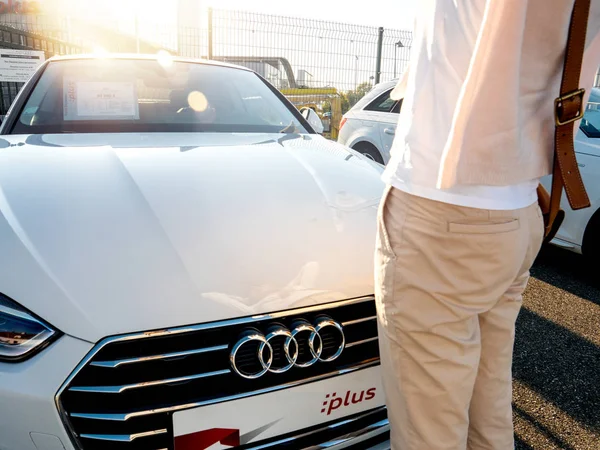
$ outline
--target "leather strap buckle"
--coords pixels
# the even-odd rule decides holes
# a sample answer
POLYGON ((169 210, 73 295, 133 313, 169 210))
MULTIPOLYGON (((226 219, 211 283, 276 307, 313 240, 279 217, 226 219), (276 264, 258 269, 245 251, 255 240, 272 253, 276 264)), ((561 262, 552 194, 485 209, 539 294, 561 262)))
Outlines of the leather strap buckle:
POLYGON ((584 109, 584 103, 583 98, 585 93, 585 89, 579 89, 561 96, 555 99, 555 120, 556 126, 563 126, 574 122, 583 117, 584 109))

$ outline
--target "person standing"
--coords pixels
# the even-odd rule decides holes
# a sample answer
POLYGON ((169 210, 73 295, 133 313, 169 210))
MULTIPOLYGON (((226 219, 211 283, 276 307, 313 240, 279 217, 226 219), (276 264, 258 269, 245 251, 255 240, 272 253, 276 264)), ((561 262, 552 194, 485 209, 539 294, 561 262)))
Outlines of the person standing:
MULTIPOLYGON (((574 0, 419 0, 409 67, 391 95, 395 99, 404 98, 391 157, 382 179, 388 184, 379 211, 375 274, 382 369, 394 450, 508 450, 514 448, 512 413, 512 358, 516 321, 532 265, 544 238, 544 226, 536 191, 540 178, 551 173, 553 161, 554 109, 561 82, 567 38, 574 0)), ((588 94, 600 61, 600 0, 592 0, 580 84, 588 94)))

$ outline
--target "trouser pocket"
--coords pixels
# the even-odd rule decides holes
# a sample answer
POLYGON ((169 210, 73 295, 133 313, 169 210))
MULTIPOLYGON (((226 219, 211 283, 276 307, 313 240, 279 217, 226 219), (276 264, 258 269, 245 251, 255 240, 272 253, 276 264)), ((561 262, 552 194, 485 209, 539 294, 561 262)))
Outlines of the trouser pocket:
POLYGON ((481 222, 471 223, 449 222, 448 225, 448 230, 450 233, 469 234, 493 234, 506 233, 518 230, 520 227, 520 223, 519 219, 507 219, 507 220, 495 222, 481 222))

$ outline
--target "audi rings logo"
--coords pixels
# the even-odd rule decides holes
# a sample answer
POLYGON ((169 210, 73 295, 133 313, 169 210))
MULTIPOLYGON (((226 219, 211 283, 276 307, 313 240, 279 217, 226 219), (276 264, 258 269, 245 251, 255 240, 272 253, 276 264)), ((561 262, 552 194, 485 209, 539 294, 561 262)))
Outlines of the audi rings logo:
POLYGON ((255 329, 250 329, 243 333, 238 341, 233 347, 230 354, 231 367, 236 374, 247 379, 256 379, 268 373, 283 373, 294 367, 307 368, 319 362, 329 362, 338 358, 344 350, 345 344, 345 338, 342 326, 331 318, 324 316, 315 320, 313 324, 305 320, 297 320, 291 324, 291 330, 281 324, 273 324, 266 331, 266 335, 255 329))

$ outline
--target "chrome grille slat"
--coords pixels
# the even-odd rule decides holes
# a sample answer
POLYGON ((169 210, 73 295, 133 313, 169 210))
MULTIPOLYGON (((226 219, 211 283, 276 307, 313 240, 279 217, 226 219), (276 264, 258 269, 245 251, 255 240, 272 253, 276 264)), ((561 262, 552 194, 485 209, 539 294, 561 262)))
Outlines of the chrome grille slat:
POLYGON ((229 345, 222 345, 220 346, 216 346, 191 350, 155 355, 133 358, 129 358, 111 361, 94 361, 90 363, 91 366, 111 368, 115 368, 123 365, 139 363, 160 360, 165 360, 182 357, 217 351, 227 350, 229 345))
POLYGON ((134 418, 156 414, 173 412, 229 401, 276 391, 316 381, 338 375, 341 375, 374 366, 379 364, 379 360, 368 362, 351 369, 342 370, 316 377, 305 379, 296 383, 292 383, 262 390, 253 391, 240 395, 220 398, 216 400, 183 404, 166 407, 120 414, 70 413, 68 414, 75 418, 110 421, 126 421, 134 418))
POLYGON ((177 383, 215 376, 224 375, 231 373, 229 369, 204 373, 168 379, 150 381, 127 385, 119 386, 76 386, 69 388, 69 391, 76 392, 101 393, 118 394, 129 390, 177 383))
POLYGON ((127 435, 111 435, 89 434, 83 434, 79 436, 82 438, 87 439, 108 441, 119 442, 131 442, 137 439, 145 437, 154 436, 162 434, 165 434, 169 431, 165 428, 166 429, 155 430, 147 432, 133 434, 127 435))
MULTIPOLYGON (((341 427, 347 424, 353 423, 377 414, 386 409, 384 406, 346 420, 342 420, 321 428, 313 429, 308 432, 301 433, 287 438, 273 441, 267 443, 249 447, 246 450, 260 450, 276 448, 280 445, 286 443, 291 442, 312 434, 341 427)), ((340 437, 333 441, 321 444, 321 448, 325 449, 331 447, 335 444, 340 444, 348 441, 355 437, 366 434, 375 430, 379 430, 383 433, 389 430, 389 419, 385 419, 372 423, 365 427, 348 434, 340 437)))
MULTIPOLYGON (((368 368, 379 364, 378 346, 367 343, 377 341, 376 315, 374 298, 366 297, 223 321, 106 338, 96 345, 65 382, 56 396, 56 404, 72 439, 74 447, 79 450, 104 450, 107 441, 117 450, 135 449, 140 450, 173 449, 172 416, 174 412, 273 392, 368 368), (345 326, 346 347, 339 358, 331 362, 322 362, 308 368, 293 368, 286 373, 269 375, 257 380, 242 380, 230 367, 229 350, 249 328, 265 333, 274 322, 288 328, 296 321, 303 320, 313 323, 324 315, 330 317, 336 322, 345 326)), ((323 334, 323 346, 335 345, 336 341, 328 334, 323 334)))
POLYGON ((378 338, 376 337, 372 338, 371 338, 353 342, 349 343, 346 344, 346 348, 352 348, 352 347, 364 344, 371 342, 377 341, 378 338))
POLYGON ((349 326, 374 320, 378 319, 377 318, 377 316, 369 316, 371 317, 362 318, 345 322, 342 322, 342 326, 349 326))

